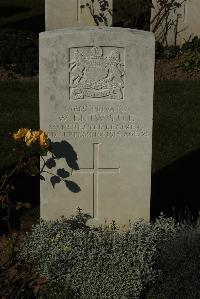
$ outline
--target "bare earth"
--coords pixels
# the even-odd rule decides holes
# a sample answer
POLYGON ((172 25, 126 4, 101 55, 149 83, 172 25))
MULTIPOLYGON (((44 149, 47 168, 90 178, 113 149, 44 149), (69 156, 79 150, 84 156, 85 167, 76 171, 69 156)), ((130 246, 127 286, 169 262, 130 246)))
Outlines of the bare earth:
POLYGON ((171 60, 166 59, 156 60, 155 75, 155 79, 158 80, 200 80, 200 70, 185 71, 179 68, 177 68, 174 66, 178 63, 178 59, 176 58, 174 59, 169 59, 171 60))

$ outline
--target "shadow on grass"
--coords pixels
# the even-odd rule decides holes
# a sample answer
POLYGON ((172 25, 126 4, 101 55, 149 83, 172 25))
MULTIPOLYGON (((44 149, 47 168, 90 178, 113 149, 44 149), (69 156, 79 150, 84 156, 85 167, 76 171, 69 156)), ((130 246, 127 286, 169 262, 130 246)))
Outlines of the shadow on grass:
POLYGON ((9 7, 1 6, 0 7, 0 17, 4 18, 19 14, 23 13, 24 12, 30 11, 30 8, 26 7, 12 6, 14 7, 7 6, 9 7))
POLYGON ((10 21, 3 25, 1 25, 1 29, 8 29, 13 28, 21 30, 32 31, 30 32, 38 33, 44 31, 45 31, 45 18, 44 14, 40 14, 40 15, 30 17, 30 18, 25 19, 17 21, 10 21))
POLYGON ((151 207, 151 218, 152 220, 159 216, 162 211, 167 217, 173 217, 177 220, 183 219, 192 221, 192 223, 196 223, 199 214, 200 208, 200 149, 197 149, 171 164, 167 166, 155 173, 152 177, 151 207))

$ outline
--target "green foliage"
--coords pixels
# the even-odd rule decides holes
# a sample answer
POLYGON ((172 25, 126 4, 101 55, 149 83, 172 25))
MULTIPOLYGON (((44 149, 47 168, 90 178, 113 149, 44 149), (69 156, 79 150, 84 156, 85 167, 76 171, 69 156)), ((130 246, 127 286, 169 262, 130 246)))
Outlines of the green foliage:
POLYGON ((182 51, 185 52, 189 51, 187 50, 191 51, 200 52, 200 37, 199 39, 196 35, 192 40, 184 43, 182 47, 182 51))
POLYGON ((176 46, 164 46, 160 43, 156 41, 156 58, 158 59, 163 58, 170 59, 179 57, 179 61, 176 65, 177 68, 180 68, 186 71, 191 70, 199 70, 200 68, 200 40, 197 36, 192 39, 192 41, 184 43, 182 47, 176 46))
POLYGON ((177 57, 181 54, 181 50, 179 46, 164 46, 159 42, 157 40, 156 45, 156 58, 158 59, 162 58, 171 59, 177 57))
POLYGON ((182 53, 183 53, 180 59, 180 60, 176 66, 176 67, 184 69, 185 71, 192 70, 200 70, 200 37, 199 39, 196 35, 192 40, 192 41, 184 43, 181 49, 182 53))
POLYGON ((155 224, 149 224, 142 221, 132 224, 125 231, 119 231, 115 223, 110 226, 103 226, 96 228, 91 228, 86 225, 87 217, 79 211, 78 215, 68 220, 64 218, 56 221, 41 221, 40 225, 33 227, 32 233, 24 240, 20 247, 20 258, 31 264, 38 273, 47 280, 47 285, 48 293, 46 298, 68 298, 61 296, 61 293, 70 294, 70 298, 93 298, 117 298, 140 298, 141 293, 159 277, 160 271, 154 267, 159 255, 158 249, 164 241, 172 239, 176 228, 175 224, 172 219, 159 218, 155 224))
POLYGON ((0 64, 8 69, 20 74, 28 76, 33 74, 38 71, 38 38, 36 35, 16 30, 1 30, 0 35, 0 64))
POLYGON ((200 70, 200 52, 194 52, 190 50, 182 55, 179 62, 176 65, 177 68, 180 68, 186 71, 191 70, 200 70))
POLYGON ((156 284, 149 293, 148 299, 154 298, 159 299, 183 298, 192 299, 196 298, 200 298, 200 292, 199 285, 200 275, 199 271, 200 265, 200 227, 194 227, 187 225, 182 225, 179 229, 175 234, 173 240, 164 243, 160 250, 159 266, 161 269, 163 274, 162 277, 156 284))

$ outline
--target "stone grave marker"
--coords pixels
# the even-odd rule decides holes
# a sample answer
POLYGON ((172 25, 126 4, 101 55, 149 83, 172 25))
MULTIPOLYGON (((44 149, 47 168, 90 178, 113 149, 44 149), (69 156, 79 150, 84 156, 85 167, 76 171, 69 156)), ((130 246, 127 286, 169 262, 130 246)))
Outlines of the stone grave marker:
POLYGON ((106 25, 111 26, 112 24, 112 8, 112 0, 103 0, 101 1, 95 0, 94 3, 90 0, 45 0, 45 14, 46 30, 60 29, 70 27, 95 26, 97 21, 101 25, 106 25), (91 7, 86 6, 87 2, 91 7), (103 17, 102 19, 101 14, 103 17))
POLYGON ((154 69, 154 48, 155 42, 153 33, 129 29, 102 27, 88 27, 86 28, 71 28, 45 32, 40 34, 40 127, 47 132, 53 143, 53 156, 43 157, 46 163, 41 184, 41 217, 45 219, 55 219, 63 215, 68 216, 75 213, 78 207, 93 216, 93 222, 98 224, 114 220, 123 225, 128 223, 129 219, 136 220, 140 218, 148 220, 150 215, 151 166, 154 69))

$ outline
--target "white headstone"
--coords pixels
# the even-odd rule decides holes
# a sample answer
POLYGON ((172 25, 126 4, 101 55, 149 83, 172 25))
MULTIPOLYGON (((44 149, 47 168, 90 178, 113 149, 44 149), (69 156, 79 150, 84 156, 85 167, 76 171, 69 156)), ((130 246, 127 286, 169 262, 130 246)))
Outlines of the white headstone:
POLYGON ((46 30, 60 29, 69 27, 96 26, 95 17, 96 15, 96 21, 100 23, 100 25, 105 25, 112 26, 112 0, 101 1, 104 5, 104 2, 106 6, 102 6, 103 10, 102 11, 100 6, 99 1, 95 0, 94 3, 89 0, 45 0, 45 12, 46 30), (91 8, 85 5, 88 3, 93 6, 91 8), (101 14, 105 17, 104 21, 100 14, 101 14))
POLYGON ((126 29, 103 27, 90 27, 84 28, 64 29, 40 33, 40 125, 43 130, 47 131, 50 138, 55 144, 56 167, 49 159, 50 169, 43 168, 51 173, 44 173, 45 181, 41 180, 41 217, 45 219, 53 219, 58 218, 62 215, 68 216, 75 213, 78 207, 84 211, 91 214, 94 219, 94 223, 104 223, 105 219, 109 221, 114 220, 121 224, 127 224, 130 219, 149 219, 150 213, 151 167, 152 141, 153 97, 154 75, 154 35, 148 32, 126 29), (64 179, 56 178, 52 178, 56 173, 64 179), (65 171, 70 172, 72 176, 66 177, 65 171), (50 181, 58 183, 53 188, 50 181))

